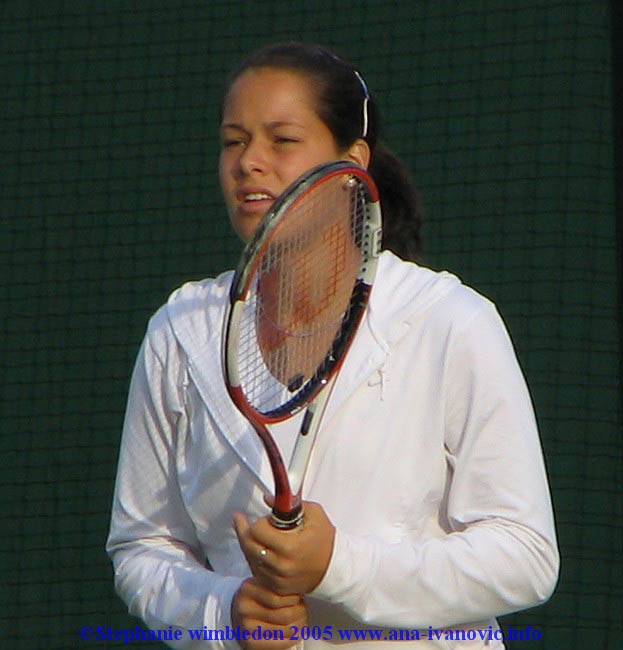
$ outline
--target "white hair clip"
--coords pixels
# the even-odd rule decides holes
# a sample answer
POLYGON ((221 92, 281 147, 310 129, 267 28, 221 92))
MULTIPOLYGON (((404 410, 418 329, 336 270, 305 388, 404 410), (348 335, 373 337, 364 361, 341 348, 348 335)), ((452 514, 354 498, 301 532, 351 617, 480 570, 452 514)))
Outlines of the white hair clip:
POLYGON ((354 72, 358 79, 360 83, 364 93, 363 108, 363 121, 362 138, 366 138, 368 131, 368 110, 369 92, 366 84, 359 72, 355 70, 354 72))

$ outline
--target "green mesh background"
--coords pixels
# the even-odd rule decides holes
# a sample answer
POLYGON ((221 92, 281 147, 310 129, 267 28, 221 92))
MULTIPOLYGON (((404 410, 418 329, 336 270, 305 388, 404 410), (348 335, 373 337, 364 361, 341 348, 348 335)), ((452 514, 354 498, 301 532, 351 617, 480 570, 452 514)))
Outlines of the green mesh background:
POLYGON ((220 2, 215 0, 79 2, 10 0, 0 3, 1 136, 0 221, 2 391, 0 420, 2 501, 1 646, 14 649, 108 648, 121 643, 80 641, 76 632, 81 625, 135 626, 113 591, 110 565, 104 551, 121 424, 131 368, 149 316, 178 284, 232 267, 240 249, 227 224, 216 181, 218 103, 225 74, 241 55, 267 42, 302 39, 334 46, 357 63, 385 113, 386 140, 410 164, 426 203, 427 263, 451 269, 497 302, 508 323, 533 393, 550 475, 562 553, 562 574, 557 592, 547 606, 502 619, 505 626, 537 626, 543 639, 509 646, 542 649, 619 648, 621 641, 621 535, 620 229, 615 206, 621 199, 620 153, 621 85, 620 9, 598 0, 331 1, 220 2))

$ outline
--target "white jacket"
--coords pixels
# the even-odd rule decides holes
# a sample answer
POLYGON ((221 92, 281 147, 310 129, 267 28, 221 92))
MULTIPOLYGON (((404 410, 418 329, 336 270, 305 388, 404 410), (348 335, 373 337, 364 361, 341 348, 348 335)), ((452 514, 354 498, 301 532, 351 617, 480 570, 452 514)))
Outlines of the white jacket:
MULTIPOLYGON (((339 643, 337 629, 394 628, 427 630, 431 628, 498 629, 494 617, 539 604, 550 596, 557 580, 558 556, 550 498, 531 401, 506 330, 493 305, 448 273, 439 273, 402 261, 386 251, 381 260, 368 311, 340 374, 313 452, 304 488, 304 499, 321 503, 338 530, 328 573, 308 600, 312 625, 333 626, 333 641, 305 641, 305 649, 339 643)), ((253 520, 269 513, 262 496, 272 490, 272 476, 260 441, 230 401, 222 378, 221 337, 232 273, 183 286, 152 319, 135 367, 123 434, 108 549, 115 567, 117 589, 132 614, 143 618, 151 629, 224 629, 230 625, 230 601, 241 582, 250 572, 232 527, 233 512, 242 510, 253 520)), ((396 643, 402 648, 502 648, 501 642, 426 640, 396 643)), ((186 637, 176 648, 237 647, 236 642, 195 642, 186 637)), ((350 642, 359 649, 390 646, 392 642, 350 642)))

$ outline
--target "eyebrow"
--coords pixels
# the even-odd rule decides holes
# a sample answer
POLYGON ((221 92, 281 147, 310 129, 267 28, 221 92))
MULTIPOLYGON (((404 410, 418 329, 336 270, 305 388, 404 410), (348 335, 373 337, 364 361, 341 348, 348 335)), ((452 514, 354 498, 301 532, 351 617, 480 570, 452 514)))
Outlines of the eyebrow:
MULTIPOLYGON (((278 120, 278 121, 269 122, 267 126, 270 130, 281 127, 286 126, 292 126, 302 128, 305 126, 295 121, 278 120)), ((237 123, 225 123, 220 126, 221 129, 225 129, 230 128, 245 131, 247 130, 241 125, 237 123)))

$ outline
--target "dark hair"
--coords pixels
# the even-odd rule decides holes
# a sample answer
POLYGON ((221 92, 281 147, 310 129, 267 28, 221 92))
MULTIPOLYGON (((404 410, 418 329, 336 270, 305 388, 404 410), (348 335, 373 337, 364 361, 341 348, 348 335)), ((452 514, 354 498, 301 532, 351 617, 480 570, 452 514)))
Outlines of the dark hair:
POLYGON ((371 156, 368 170, 378 187, 383 215, 383 247, 391 250, 404 259, 416 260, 421 244, 420 232, 421 220, 419 198, 405 164, 380 141, 380 116, 377 104, 362 79, 351 64, 328 49, 321 46, 294 42, 268 46, 253 53, 235 69, 229 81, 228 88, 245 71, 252 68, 278 68, 302 72, 315 81, 318 98, 318 115, 332 133, 339 149, 348 149, 358 138, 363 138, 370 148, 371 156), (368 114, 364 118, 364 107, 368 114))

